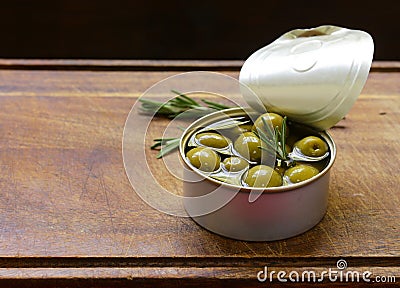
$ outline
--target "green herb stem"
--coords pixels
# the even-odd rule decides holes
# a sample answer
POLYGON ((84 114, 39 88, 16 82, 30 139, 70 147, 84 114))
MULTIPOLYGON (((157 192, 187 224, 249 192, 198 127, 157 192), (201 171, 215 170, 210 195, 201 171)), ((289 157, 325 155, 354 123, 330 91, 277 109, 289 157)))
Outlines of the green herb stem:
POLYGON ((165 103, 148 99, 138 99, 142 104, 141 111, 148 114, 154 114, 158 116, 162 116, 170 118, 174 118, 184 112, 188 112, 185 114, 185 118, 193 118, 208 114, 215 111, 227 109, 232 107, 228 106, 218 103, 203 99, 202 98, 202 102, 206 104, 206 106, 201 105, 201 104, 188 96, 175 90, 170 91, 177 95, 175 98, 171 99, 165 103))
POLYGON ((163 157, 169 153, 176 150, 179 146, 180 138, 159 138, 154 140, 155 143, 151 146, 151 149, 156 150, 154 149, 159 149, 159 152, 156 157, 158 159, 163 157))
MULTIPOLYGON (((200 117, 219 110, 229 109, 233 107, 214 102, 204 99, 200 100, 206 105, 201 105, 199 102, 180 92, 175 90, 170 91, 178 96, 166 102, 162 102, 143 98, 139 99, 141 103, 141 111, 147 114, 166 117, 171 119, 176 117, 181 114, 183 118, 187 118, 191 119, 200 117)), ((161 158, 179 147, 180 138, 159 138, 154 140, 155 143, 151 146, 151 149, 160 149, 159 153, 157 154, 157 158, 161 158)))
POLYGON ((259 137, 264 145, 260 147, 261 149, 269 152, 270 153, 275 153, 278 158, 280 162, 289 160, 287 151, 286 150, 286 142, 287 120, 286 115, 283 119, 281 130, 278 126, 273 128, 273 131, 271 131, 270 127, 264 118, 261 118, 263 123, 264 129, 257 128, 257 133, 259 137))

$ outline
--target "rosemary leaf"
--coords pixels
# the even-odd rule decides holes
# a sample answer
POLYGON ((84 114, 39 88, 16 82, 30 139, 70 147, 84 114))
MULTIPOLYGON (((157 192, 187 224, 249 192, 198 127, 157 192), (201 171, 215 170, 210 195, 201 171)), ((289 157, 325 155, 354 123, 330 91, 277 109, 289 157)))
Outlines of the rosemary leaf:
POLYGON ((275 132, 271 131, 270 127, 264 118, 265 117, 261 117, 261 121, 262 120, 265 131, 272 137, 276 135, 273 133, 275 132))
POLYGON ((193 105, 197 106, 201 106, 198 102, 184 94, 179 92, 175 90, 172 90, 170 91, 178 95, 179 96, 175 99, 179 99, 193 105))
POLYGON ((155 141, 159 141, 159 142, 163 141, 164 142, 177 139, 178 138, 173 137, 175 138, 157 138, 152 140, 155 141))
POLYGON ((213 108, 217 110, 223 110, 231 108, 233 108, 233 107, 218 103, 204 99, 202 99, 203 102, 209 106, 207 107, 213 108))
POLYGON ((275 129, 275 142, 277 149, 277 153, 279 157, 279 158, 283 159, 282 151, 280 145, 281 144, 280 141, 280 132, 278 126, 276 126, 275 129))
POLYGON ((146 99, 142 99, 142 98, 138 100, 144 104, 150 104, 148 105, 152 104, 156 106, 162 106, 164 103, 157 101, 146 99))
POLYGON ((165 142, 164 145, 161 146, 161 149, 156 158, 158 159, 163 157, 167 154, 177 149, 178 149, 180 140, 180 138, 175 138, 165 142))
POLYGON ((271 143, 271 140, 273 139, 269 139, 267 135, 260 129, 257 129, 258 133, 257 133, 262 142, 268 146, 268 149, 272 149, 275 153, 276 151, 276 146, 273 146, 275 145, 271 143))
POLYGON ((287 158, 286 143, 286 124, 287 118, 286 115, 283 119, 282 125, 281 138, 282 153, 283 159, 285 159, 287 158))
POLYGON ((267 147, 262 146, 258 146, 261 150, 265 150, 266 151, 270 154, 276 154, 276 153, 275 149, 271 149, 267 147))
POLYGON ((160 144, 159 142, 154 144, 149 148, 152 150, 154 150, 161 146, 161 142, 160 144))
POLYGON ((185 111, 186 109, 181 108, 172 106, 169 104, 156 101, 145 99, 141 99, 139 100, 142 104, 141 109, 142 112, 150 114, 156 113, 157 115, 161 115, 169 117, 169 116, 173 115, 175 116, 185 111))

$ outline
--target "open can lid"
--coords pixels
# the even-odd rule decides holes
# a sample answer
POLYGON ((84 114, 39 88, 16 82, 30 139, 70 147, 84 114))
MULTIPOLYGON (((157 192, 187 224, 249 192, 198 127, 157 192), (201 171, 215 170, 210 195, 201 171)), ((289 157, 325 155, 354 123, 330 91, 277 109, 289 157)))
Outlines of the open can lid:
MULTIPOLYGON (((367 32, 326 25, 310 29, 296 29, 285 34, 267 46, 262 48, 251 55, 245 62, 240 72, 239 81, 253 90, 268 111, 284 114, 293 120, 321 130, 329 129, 342 119, 349 111, 360 93, 367 79, 372 61, 374 46, 372 38, 367 32)), ((246 95, 246 89, 243 89, 243 96, 252 108, 262 111, 264 107, 260 107, 259 101, 255 101, 253 95, 246 95)))

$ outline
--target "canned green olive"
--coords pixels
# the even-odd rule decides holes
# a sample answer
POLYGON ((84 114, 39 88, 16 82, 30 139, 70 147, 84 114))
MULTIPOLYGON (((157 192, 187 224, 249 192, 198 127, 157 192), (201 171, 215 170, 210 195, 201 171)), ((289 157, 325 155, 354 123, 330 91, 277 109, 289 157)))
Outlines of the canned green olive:
POLYGON ((201 170, 207 172, 211 172, 217 170, 220 166, 220 157, 216 152, 209 148, 201 147, 196 147, 187 152, 186 156, 192 165, 201 170))
POLYGON ((315 176, 319 173, 318 169, 310 165, 304 164, 297 164, 297 165, 286 170, 284 174, 289 180, 292 183, 298 183, 306 180, 311 178, 315 176))
POLYGON ((247 168, 249 165, 247 161, 239 157, 234 156, 226 158, 222 163, 227 171, 234 172, 241 171, 247 168))
POLYGON ((277 126, 279 130, 282 129, 283 122, 283 118, 281 115, 274 113, 266 113, 257 118, 257 119, 254 123, 253 127, 253 131, 257 133, 258 130, 265 131, 265 130, 269 130, 269 127, 265 127, 264 122, 268 124, 271 123, 273 130, 277 126))
POLYGON ((278 172, 274 170, 274 168, 264 165, 258 165, 253 167, 248 171, 248 173, 246 177, 245 176, 244 182, 248 185, 252 187, 274 187, 281 186, 283 181, 282 182, 282 177, 278 172))
POLYGON ((327 144, 320 138, 315 136, 308 136, 298 141, 293 145, 298 148, 304 155, 314 157, 323 156, 328 150, 329 149, 327 144))
POLYGON ((201 144, 205 146, 216 148, 223 148, 227 147, 229 143, 226 137, 223 136, 217 133, 211 132, 203 132, 205 133, 200 133, 195 136, 196 140, 201 144))
POLYGON ((251 161, 259 162, 261 159, 261 142, 260 140, 255 133, 251 132, 246 132, 244 133, 243 133, 238 137, 234 143, 234 147, 237 152, 242 156, 247 159, 251 161))

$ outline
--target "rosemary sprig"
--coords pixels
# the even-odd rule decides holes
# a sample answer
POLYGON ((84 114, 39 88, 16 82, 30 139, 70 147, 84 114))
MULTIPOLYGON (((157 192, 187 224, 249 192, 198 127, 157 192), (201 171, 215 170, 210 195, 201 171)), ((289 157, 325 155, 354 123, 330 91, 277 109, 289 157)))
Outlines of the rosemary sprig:
POLYGON ((275 153, 280 161, 285 161, 286 163, 290 163, 286 149, 286 141, 287 119, 286 115, 283 119, 281 130, 278 126, 274 127, 273 133, 270 129, 264 118, 262 118, 263 125, 265 128, 265 132, 261 129, 257 128, 257 133, 261 140, 265 146, 261 146, 260 148, 270 153, 275 153))
POLYGON ((201 105, 201 104, 188 96, 175 90, 170 91, 178 95, 165 103, 148 99, 138 99, 142 104, 141 108, 142 112, 149 114, 154 114, 158 116, 162 116, 170 118, 174 118, 180 114, 189 110, 191 110, 185 114, 185 117, 192 118, 202 116, 218 110, 222 110, 227 109, 232 107, 211 101, 203 99, 201 100, 207 105, 205 106, 201 105))
MULTIPOLYGON (((153 115, 162 116, 169 118, 174 118, 186 111, 185 118, 194 118, 208 114, 215 111, 227 109, 232 107, 204 99, 201 100, 206 106, 201 105, 201 104, 188 96, 175 90, 170 90, 173 93, 178 95, 165 103, 147 99, 138 99, 142 104, 141 108, 142 112, 153 115)), ((161 158, 179 147, 180 138, 159 138, 154 140, 155 143, 150 148, 154 150, 160 150, 156 157, 161 158)))

